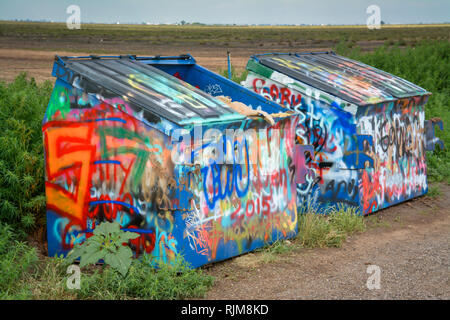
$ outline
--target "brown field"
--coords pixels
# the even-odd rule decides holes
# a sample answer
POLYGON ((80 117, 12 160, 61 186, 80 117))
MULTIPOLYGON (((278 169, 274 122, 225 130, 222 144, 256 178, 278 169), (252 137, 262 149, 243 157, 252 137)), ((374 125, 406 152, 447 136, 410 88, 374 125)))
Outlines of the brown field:
POLYGON ((20 72, 25 71, 38 81, 53 80, 51 72, 54 55, 86 55, 91 54, 104 55, 127 54, 150 55, 176 55, 184 53, 191 53, 201 65, 216 72, 227 69, 227 49, 231 52, 232 64, 238 72, 243 70, 250 55, 267 52, 293 52, 331 50, 343 43, 352 47, 358 46, 365 50, 369 51, 385 44, 390 45, 408 46, 424 40, 449 40, 450 32, 450 25, 386 26, 379 30, 369 30, 364 26, 287 27, 195 26, 156 26, 134 25, 110 25, 92 24, 82 25, 82 30, 68 30, 63 23, 29 23, 0 21, 0 80, 11 81, 20 72))

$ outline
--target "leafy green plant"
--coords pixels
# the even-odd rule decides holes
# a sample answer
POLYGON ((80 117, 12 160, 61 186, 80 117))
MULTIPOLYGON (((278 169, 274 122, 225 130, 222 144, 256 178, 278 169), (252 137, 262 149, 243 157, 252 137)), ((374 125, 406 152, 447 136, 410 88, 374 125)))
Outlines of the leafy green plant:
POLYGON ((209 288, 213 285, 214 281, 213 277, 204 273, 202 269, 192 269, 181 256, 177 255, 171 263, 160 263, 158 269, 151 267, 152 257, 145 254, 142 258, 133 260, 126 277, 124 277, 115 269, 108 267, 101 269, 97 269, 91 274, 82 273, 81 284, 81 290, 75 290, 78 299, 155 299, 159 300, 180 299, 203 297, 209 288))
POLYGON ((80 258, 80 267, 84 267, 90 264, 94 264, 101 260, 115 269, 125 276, 131 264, 133 254, 129 246, 123 245, 131 239, 137 238, 140 234, 120 230, 120 225, 116 222, 102 222, 93 230, 93 235, 83 243, 75 246, 69 254, 67 258, 68 262, 72 262, 78 258, 80 258))
POLYGON ((0 212, 0 222, 7 223, 12 226, 16 233, 23 238, 34 228, 45 225, 44 163, 42 131, 41 127, 44 114, 51 93, 52 85, 48 82, 38 85, 33 78, 27 81, 26 74, 22 73, 12 82, 7 84, 0 81, 0 212))
POLYGON ((11 299, 30 298, 30 292, 26 283, 21 282, 25 273, 31 271, 38 259, 37 257, 36 250, 25 243, 17 240, 17 237, 11 227, 0 223, 0 299, 11 299))

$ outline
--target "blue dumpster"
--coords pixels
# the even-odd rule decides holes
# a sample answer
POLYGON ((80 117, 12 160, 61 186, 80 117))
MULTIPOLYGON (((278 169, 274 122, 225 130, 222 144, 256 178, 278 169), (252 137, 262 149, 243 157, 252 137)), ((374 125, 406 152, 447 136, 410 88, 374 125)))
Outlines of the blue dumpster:
POLYGON ((55 57, 52 75, 57 78, 43 121, 43 134, 45 151, 48 249, 50 256, 65 254, 76 244, 84 242, 102 221, 118 221, 123 230, 137 232, 141 236, 128 242, 136 257, 145 254, 152 255, 154 264, 169 263, 181 255, 193 267, 229 258, 250 251, 277 240, 293 237, 297 232, 295 132, 299 118, 286 114, 281 106, 197 65, 190 55, 174 57, 98 56, 74 57, 55 57))
POLYGON ((320 213, 339 205, 357 207, 362 214, 368 214, 426 193, 428 189, 425 156, 425 115, 424 108, 430 93, 408 81, 361 63, 329 52, 309 53, 274 53, 253 55, 247 63, 249 74, 243 86, 286 108, 298 112, 302 118, 296 131, 298 142, 310 148, 303 171, 305 182, 297 185, 298 206, 306 210, 312 207, 318 208, 320 213))

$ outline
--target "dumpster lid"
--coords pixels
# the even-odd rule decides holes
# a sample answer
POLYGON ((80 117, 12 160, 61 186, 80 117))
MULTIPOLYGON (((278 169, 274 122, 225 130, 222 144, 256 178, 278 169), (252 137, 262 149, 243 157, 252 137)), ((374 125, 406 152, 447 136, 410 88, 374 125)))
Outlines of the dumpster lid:
POLYGON ((398 98, 429 94, 426 90, 401 78, 354 60, 344 57, 338 55, 333 52, 314 52, 310 53, 280 53, 253 55, 252 58, 257 62, 269 68, 299 81, 352 103, 360 106, 388 101, 398 98))
POLYGON ((227 118, 245 118, 224 103, 183 81, 149 65, 136 61, 133 56, 101 57, 93 56, 89 57, 56 57, 64 63, 64 67, 74 72, 73 80, 77 76, 83 77, 129 101, 144 109, 179 125, 191 123, 193 119, 197 121, 227 118))

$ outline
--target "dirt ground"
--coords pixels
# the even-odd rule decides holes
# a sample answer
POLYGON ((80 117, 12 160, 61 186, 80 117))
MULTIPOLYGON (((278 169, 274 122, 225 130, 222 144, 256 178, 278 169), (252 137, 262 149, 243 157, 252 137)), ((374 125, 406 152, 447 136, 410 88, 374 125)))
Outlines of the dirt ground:
MULTIPOLYGON (((101 54, 94 51, 78 52, 37 50, 17 49, 6 49, 0 48, 0 80, 11 81, 21 72, 27 72, 28 75, 35 78, 39 82, 47 80, 54 81, 55 79, 51 74, 55 55, 66 56, 80 56, 94 54, 101 54)), ((201 65, 215 72, 227 69, 227 61, 226 50, 215 49, 210 51, 193 51, 187 52, 193 55, 197 62, 201 65)), ((232 55, 232 65, 238 70, 243 71, 251 53, 247 52, 240 52, 232 55)), ((178 55, 186 52, 184 51, 176 51, 172 49, 170 50, 161 50, 166 55, 178 55)), ((147 55, 154 55, 150 51, 147 55)), ((116 54, 122 54, 124 53, 118 52, 116 54)), ((132 53, 135 51, 128 51, 132 53)))
MULTIPOLYGON (((276 43, 267 43, 262 47, 243 43, 234 45, 230 48, 220 45, 216 46, 208 45, 201 46, 197 45, 179 45, 175 44, 159 45, 146 45, 141 42, 137 43, 126 43, 125 47, 122 42, 112 41, 104 41, 100 43, 74 43, 67 41, 25 40, 14 38, 0 37, 0 80, 11 81, 21 72, 25 71, 39 82, 47 80, 53 81, 56 79, 51 76, 55 53, 62 56, 78 56, 94 54, 99 55, 115 55, 126 54, 149 55, 177 55, 187 53, 191 54, 199 64, 213 71, 218 72, 227 68, 227 50, 231 51, 231 61, 234 68, 239 72, 243 71, 249 58, 253 54, 271 52, 284 52, 321 51, 332 50, 335 43, 328 41, 319 41, 315 43, 308 43, 294 48, 276 43)), ((357 43, 367 51, 382 45, 383 40, 357 43)))
POLYGON ((213 289, 207 294, 206 299, 296 299, 450 299, 450 185, 440 185, 441 195, 435 198, 423 197, 383 210, 367 218, 368 231, 353 236, 340 248, 297 249, 290 253, 278 254, 275 261, 266 262, 263 252, 252 253, 213 265, 206 271, 217 278, 213 289), (366 285, 368 278, 372 275, 366 272, 369 265, 376 265, 380 267, 380 289, 369 290, 366 285))

